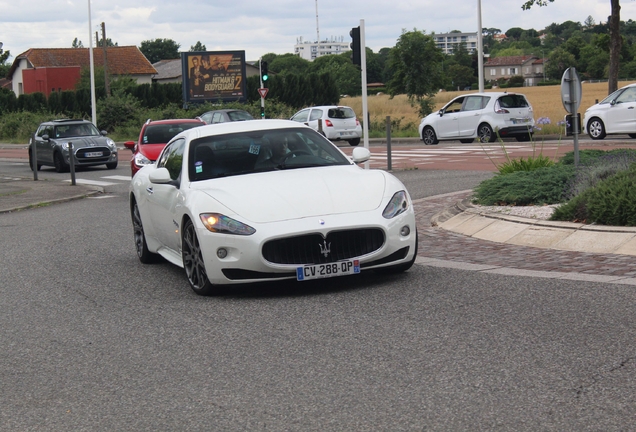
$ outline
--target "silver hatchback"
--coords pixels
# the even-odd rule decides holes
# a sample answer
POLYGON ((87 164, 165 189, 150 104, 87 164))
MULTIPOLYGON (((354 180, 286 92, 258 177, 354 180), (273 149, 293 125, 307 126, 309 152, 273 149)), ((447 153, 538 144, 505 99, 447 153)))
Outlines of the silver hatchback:
POLYGON ((292 116, 291 120, 303 123, 320 132, 331 141, 344 140, 353 146, 357 146, 360 142, 362 134, 362 129, 360 124, 353 109, 346 106, 317 106, 303 109, 292 116))

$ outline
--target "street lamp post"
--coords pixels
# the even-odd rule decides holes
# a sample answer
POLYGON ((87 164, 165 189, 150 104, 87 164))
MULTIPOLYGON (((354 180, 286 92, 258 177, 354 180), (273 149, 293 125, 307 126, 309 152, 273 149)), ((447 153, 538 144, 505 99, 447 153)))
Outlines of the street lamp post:
POLYGON ((483 54, 482 31, 481 4, 481 0, 478 0, 478 8, 477 6, 478 20, 477 38, 478 48, 478 77, 479 83, 478 82, 479 92, 484 92, 484 82, 483 59, 483 54))
POLYGON ((91 10, 91 0, 88 0, 88 10, 89 32, 89 50, 90 72, 91 95, 92 117, 92 123, 97 127, 96 120, 96 101, 95 88, 94 69, 93 48, 92 39, 91 10))

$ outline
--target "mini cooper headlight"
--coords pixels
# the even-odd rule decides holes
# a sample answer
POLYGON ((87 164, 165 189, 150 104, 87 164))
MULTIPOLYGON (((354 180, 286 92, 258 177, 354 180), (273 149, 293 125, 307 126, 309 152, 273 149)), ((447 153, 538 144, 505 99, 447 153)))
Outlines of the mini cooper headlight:
POLYGON ((216 213, 206 213, 200 214, 200 218, 205 227, 212 232, 239 235, 251 235, 257 231, 253 228, 240 222, 224 215, 216 213))
POLYGON ((409 206, 407 196, 405 191, 400 191, 395 194, 385 208, 382 214, 385 219, 390 219, 406 211, 409 206))
POLYGON ((116 144, 112 139, 108 138, 107 137, 106 142, 108 147, 113 151, 115 151, 117 149, 116 144))

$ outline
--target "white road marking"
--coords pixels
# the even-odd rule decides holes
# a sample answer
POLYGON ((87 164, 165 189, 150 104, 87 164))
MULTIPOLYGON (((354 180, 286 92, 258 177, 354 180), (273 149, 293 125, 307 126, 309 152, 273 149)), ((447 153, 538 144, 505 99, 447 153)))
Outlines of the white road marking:
MULTIPOLYGON (((118 183, 106 182, 99 181, 84 179, 76 179, 76 183, 92 185, 101 186, 108 186, 117 184, 118 183)), ((71 180, 65 180, 65 182, 71 182, 71 180)))
POLYGON ((118 175, 115 175, 111 176, 105 176, 100 178, 116 180, 129 181, 131 180, 131 176, 118 175))

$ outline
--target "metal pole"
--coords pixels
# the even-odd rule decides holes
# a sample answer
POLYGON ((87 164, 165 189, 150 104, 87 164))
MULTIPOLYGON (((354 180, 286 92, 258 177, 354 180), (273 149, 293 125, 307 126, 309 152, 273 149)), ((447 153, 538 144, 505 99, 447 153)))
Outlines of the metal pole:
MULTIPOLYGON (((260 89, 264 88, 263 84, 262 75, 262 57, 259 61, 259 75, 260 85, 260 89)), ((261 119, 265 119, 264 108, 264 96, 263 98, 261 94, 261 119)))
POLYGON ((69 161, 71 177, 71 183, 72 185, 76 185, 75 171, 74 161, 73 146, 72 142, 69 142, 68 145, 69 157, 69 161))
POLYGON ((88 9, 89 31, 89 49, 90 71, 91 97, 92 115, 92 123, 97 127, 96 118, 96 104, 95 87, 94 68, 93 47, 92 38, 91 9, 90 0, 88 0, 88 9))
POLYGON ((577 89, 575 88, 576 82, 576 71, 574 67, 570 67, 569 70, 569 88, 571 100, 571 111, 573 118, 573 133, 574 155, 574 162, 575 168, 578 168, 579 162, 579 155, 578 132, 578 121, 577 108, 579 101, 574 100, 573 96, 577 94, 577 89))
POLYGON ((32 168, 34 175, 34 181, 38 181, 37 164, 37 154, 36 143, 35 134, 33 134, 31 140, 31 148, 32 164, 32 168))
POLYGON ((392 170, 391 146, 391 125, 390 116, 386 116, 386 125, 387 147, 387 170, 390 171, 392 170))
MULTIPOLYGON (((369 147, 369 140, 368 135, 369 127, 367 119, 368 117, 367 90, 366 56, 365 28, 363 18, 360 21, 360 42, 361 64, 362 97, 362 111, 363 109, 362 118, 364 119, 363 128, 364 147, 368 149, 369 147)), ((363 164, 365 169, 369 169, 369 160, 363 164)))
POLYGON ((478 9, 477 13, 478 17, 478 27, 477 31, 478 47, 478 78, 479 82, 478 84, 479 92, 484 92, 484 82, 483 59, 483 52, 482 29, 481 4, 481 0, 478 0, 478 9))

